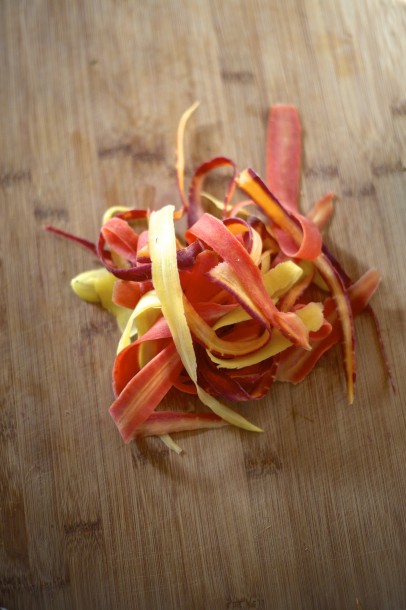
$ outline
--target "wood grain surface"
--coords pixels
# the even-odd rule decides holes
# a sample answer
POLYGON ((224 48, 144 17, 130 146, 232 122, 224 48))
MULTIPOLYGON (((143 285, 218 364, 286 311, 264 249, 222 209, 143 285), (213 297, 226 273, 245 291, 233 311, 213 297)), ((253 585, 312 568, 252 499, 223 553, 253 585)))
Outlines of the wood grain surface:
MULTIPOLYGON (((406 609, 405 351, 406 131, 406 3, 401 0, 202 0, 30 0, 0 0, 0 355, 0 605, 10 610, 165 609, 197 610, 244 609, 406 609), (390 390, 369 316, 357 318, 358 378, 355 405, 347 406, 340 350, 331 352, 299 388, 278 383, 266 399, 241 409, 266 430, 261 436, 230 429, 177 436, 184 455, 171 454, 157 438, 124 446, 107 411, 113 394, 110 379, 118 332, 107 313, 79 301, 69 288, 69 278, 96 264, 89 253, 41 230, 49 223, 95 240, 105 208, 117 204, 154 208, 177 199, 174 169, 176 128, 180 115, 196 98, 202 102, 187 131, 187 170, 216 154, 224 154, 263 173, 266 115, 271 103, 288 102, 299 106, 304 129, 303 210, 330 189, 337 193, 336 212, 325 239, 354 279, 373 266, 382 272, 382 282, 374 301, 397 387, 397 395, 390 390)), ((173 392, 168 400, 177 404, 181 398, 173 392)))

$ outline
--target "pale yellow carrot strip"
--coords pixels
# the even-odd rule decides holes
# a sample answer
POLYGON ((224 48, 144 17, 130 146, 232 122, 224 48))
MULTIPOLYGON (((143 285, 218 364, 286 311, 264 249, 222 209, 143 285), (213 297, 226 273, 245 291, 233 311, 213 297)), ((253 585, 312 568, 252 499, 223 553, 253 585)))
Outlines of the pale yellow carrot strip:
MULTIPOLYGON (((221 368, 228 369, 238 369, 259 363, 281 352, 291 346, 292 344, 279 330, 275 329, 269 342, 262 348, 246 356, 226 359, 215 356, 208 350, 206 350, 211 360, 221 368)), ((323 322, 323 312, 322 305, 318 303, 310 303, 301 309, 295 312, 298 316, 302 320, 309 331, 318 331, 323 322)))
POLYGON ((303 270, 296 264, 291 261, 284 261, 268 271, 263 276, 263 280, 268 293, 271 297, 271 298, 275 300, 287 291, 299 280, 303 273, 303 270))
POLYGON ((84 272, 78 275, 71 280, 71 287, 77 296, 86 301, 91 303, 100 304, 116 318, 121 333, 126 326, 128 319, 131 314, 131 310, 117 305, 112 300, 113 289, 116 278, 104 268, 99 268, 84 272))
POLYGON ((147 328, 140 328, 137 323, 137 319, 144 314, 149 313, 151 309, 154 315, 151 326, 155 322, 161 306, 160 302, 154 290, 152 290, 143 295, 132 312, 124 329, 117 348, 117 354, 123 349, 129 345, 131 341, 131 337, 136 334, 143 335, 150 326, 147 328), (135 324, 135 331, 133 329, 135 324))
POLYGON ((171 450, 178 454, 178 455, 182 453, 183 449, 175 442, 169 434, 164 434, 159 436, 159 437, 164 444, 171 450))
POLYGON ((200 103, 197 101, 184 112, 179 122, 177 134, 177 154, 176 167, 178 186, 182 202, 185 208, 188 208, 188 201, 184 193, 184 168, 185 164, 184 147, 184 134, 186 125, 189 119, 200 103))
POLYGON ((103 225, 109 220, 117 214, 129 211, 132 208, 130 208, 126 206, 112 206, 107 209, 104 213, 102 220, 102 225, 103 225))
POLYGON ((95 288, 96 280, 101 277, 106 279, 106 281, 111 281, 109 275, 113 278, 112 282, 114 283, 114 278, 105 268, 99 268, 80 273, 71 280, 70 284, 72 289, 78 297, 90 303, 100 303, 100 298, 95 288))
POLYGON ((183 301, 183 295, 177 266, 176 249, 176 239, 173 218, 175 209, 173 205, 168 205, 152 213, 149 220, 149 243, 152 266, 152 278, 157 294, 162 306, 162 311, 170 330, 178 353, 189 376, 196 386, 199 398, 214 412, 225 420, 234 425, 253 431, 260 431, 260 429, 235 412, 212 397, 197 384, 197 366, 191 333, 186 319, 183 301))

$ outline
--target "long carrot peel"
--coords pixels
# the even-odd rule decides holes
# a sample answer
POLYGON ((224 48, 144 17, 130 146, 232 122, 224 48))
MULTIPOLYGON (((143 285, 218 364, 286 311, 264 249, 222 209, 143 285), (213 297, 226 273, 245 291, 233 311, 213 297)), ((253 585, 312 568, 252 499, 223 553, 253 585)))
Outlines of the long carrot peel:
POLYGON ((160 436, 167 446, 179 453, 180 449, 168 434, 233 425, 256 433, 262 430, 236 410, 230 403, 257 400, 265 395, 275 381, 297 383, 305 379, 322 356, 338 342, 342 345, 349 403, 353 402, 355 383, 355 346, 353 318, 366 308, 380 281, 379 272, 370 270, 354 283, 323 243, 320 231, 330 218, 333 210, 333 194, 329 193, 315 204, 306 217, 299 212, 301 153, 301 126, 297 108, 281 104, 271 109, 267 134, 265 183, 250 167, 239 173, 231 159, 220 156, 202 163, 194 173, 186 193, 184 173, 185 161, 183 140, 186 124, 198 105, 194 105, 183 114, 178 128, 176 172, 180 206, 168 205, 156 211, 117 207, 106 210, 97 244, 52 227, 47 229, 80 244, 98 256, 103 267, 77 275, 71 282, 73 291, 86 302, 100 304, 116 317, 121 333, 113 369, 113 387, 115 398, 110 413, 125 443, 140 436, 160 436), (203 407, 197 412, 162 409, 161 402, 172 388, 199 399, 203 407), (212 170, 230 167, 232 173, 223 201, 203 190, 204 179, 212 170), (188 227, 181 238, 176 233, 176 223, 183 216, 187 217, 188 227), (204 212, 204 198, 217 208, 218 217, 204 212), (238 190, 249 198, 233 204, 234 193, 238 190), (316 288, 324 296, 315 303, 311 297, 316 288))
POLYGON ((299 197, 301 160, 301 126, 297 107, 279 104, 272 107, 269 114, 266 153, 266 182, 271 190, 287 209, 297 210, 299 197))
POLYGON ((335 299, 338 313, 342 324, 344 360, 345 364, 347 385, 347 397, 351 404, 354 398, 355 370, 355 363, 353 319, 347 292, 343 280, 329 259, 322 251, 318 228, 308 219, 302 219, 302 223, 298 221, 299 214, 287 211, 256 174, 251 170, 244 170, 237 179, 237 183, 244 192, 249 195, 276 225, 293 240, 298 249, 294 255, 296 259, 300 254, 303 259, 313 260, 316 267, 329 287, 335 299))

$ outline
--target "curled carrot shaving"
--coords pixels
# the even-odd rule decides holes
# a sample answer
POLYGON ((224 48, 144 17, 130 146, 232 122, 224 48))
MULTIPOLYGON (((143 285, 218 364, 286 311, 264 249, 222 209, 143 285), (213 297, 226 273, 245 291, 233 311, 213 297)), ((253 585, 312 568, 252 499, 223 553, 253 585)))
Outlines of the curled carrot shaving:
POLYGON ((226 225, 209 214, 204 214, 186 233, 186 237, 198 238, 212 248, 226 262, 237 277, 243 291, 248 294, 259 312, 264 323, 268 328, 272 326, 283 329, 285 333, 291 337, 293 342, 302 347, 308 347, 308 341, 306 329, 295 314, 280 312, 269 297, 264 286, 260 271, 252 260, 247 251, 228 229, 226 225))
POLYGON ((51 226, 47 229, 80 244, 98 256, 103 267, 77 275, 70 283, 76 294, 87 302, 100 304, 116 317, 121 333, 113 369, 113 387, 115 398, 110 413, 124 441, 143 436, 160 436, 168 447, 177 452, 182 451, 168 434, 233 425, 257 433, 262 430, 228 404, 261 399, 276 381, 297 383, 305 378, 323 355, 337 343, 342 345, 349 403, 353 402, 355 383, 355 343, 353 317, 367 308, 380 280, 379 272, 371 270, 354 283, 322 241, 321 231, 333 212, 333 194, 329 193, 315 204, 306 217, 299 212, 301 153, 301 126, 298 111, 294 106, 279 105, 271 109, 267 134, 265 182, 250 167, 239 173, 234 162, 226 157, 218 156, 201 164, 192 175, 188 191, 185 187, 184 133, 186 125, 196 108, 195 103, 183 115, 178 126, 176 170, 180 208, 170 205, 154 211, 114 207, 105 212, 97 245, 51 226), (196 395, 202 403, 200 412, 161 410, 161 402, 172 387, 187 395, 196 395), (219 168, 229 168, 231 174, 223 201, 203 190, 206 175, 219 168), (177 235, 176 222, 185 215, 189 226, 182 236, 177 235), (217 207, 218 217, 204 211, 205 198, 217 207), (236 190, 246 198, 233 203, 236 190), (133 220, 145 225, 140 231, 135 230, 133 220), (319 296, 316 302, 311 299, 316 288, 319 296))

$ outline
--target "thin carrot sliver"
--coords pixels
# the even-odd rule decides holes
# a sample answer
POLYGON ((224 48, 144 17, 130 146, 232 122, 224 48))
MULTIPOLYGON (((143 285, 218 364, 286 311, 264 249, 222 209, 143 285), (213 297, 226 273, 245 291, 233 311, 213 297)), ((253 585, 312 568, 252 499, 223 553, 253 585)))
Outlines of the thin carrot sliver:
POLYGON ((301 156, 301 124, 296 106, 279 104, 271 107, 268 121, 266 151, 266 182, 269 188, 284 205, 291 210, 297 210, 300 184, 301 156))

